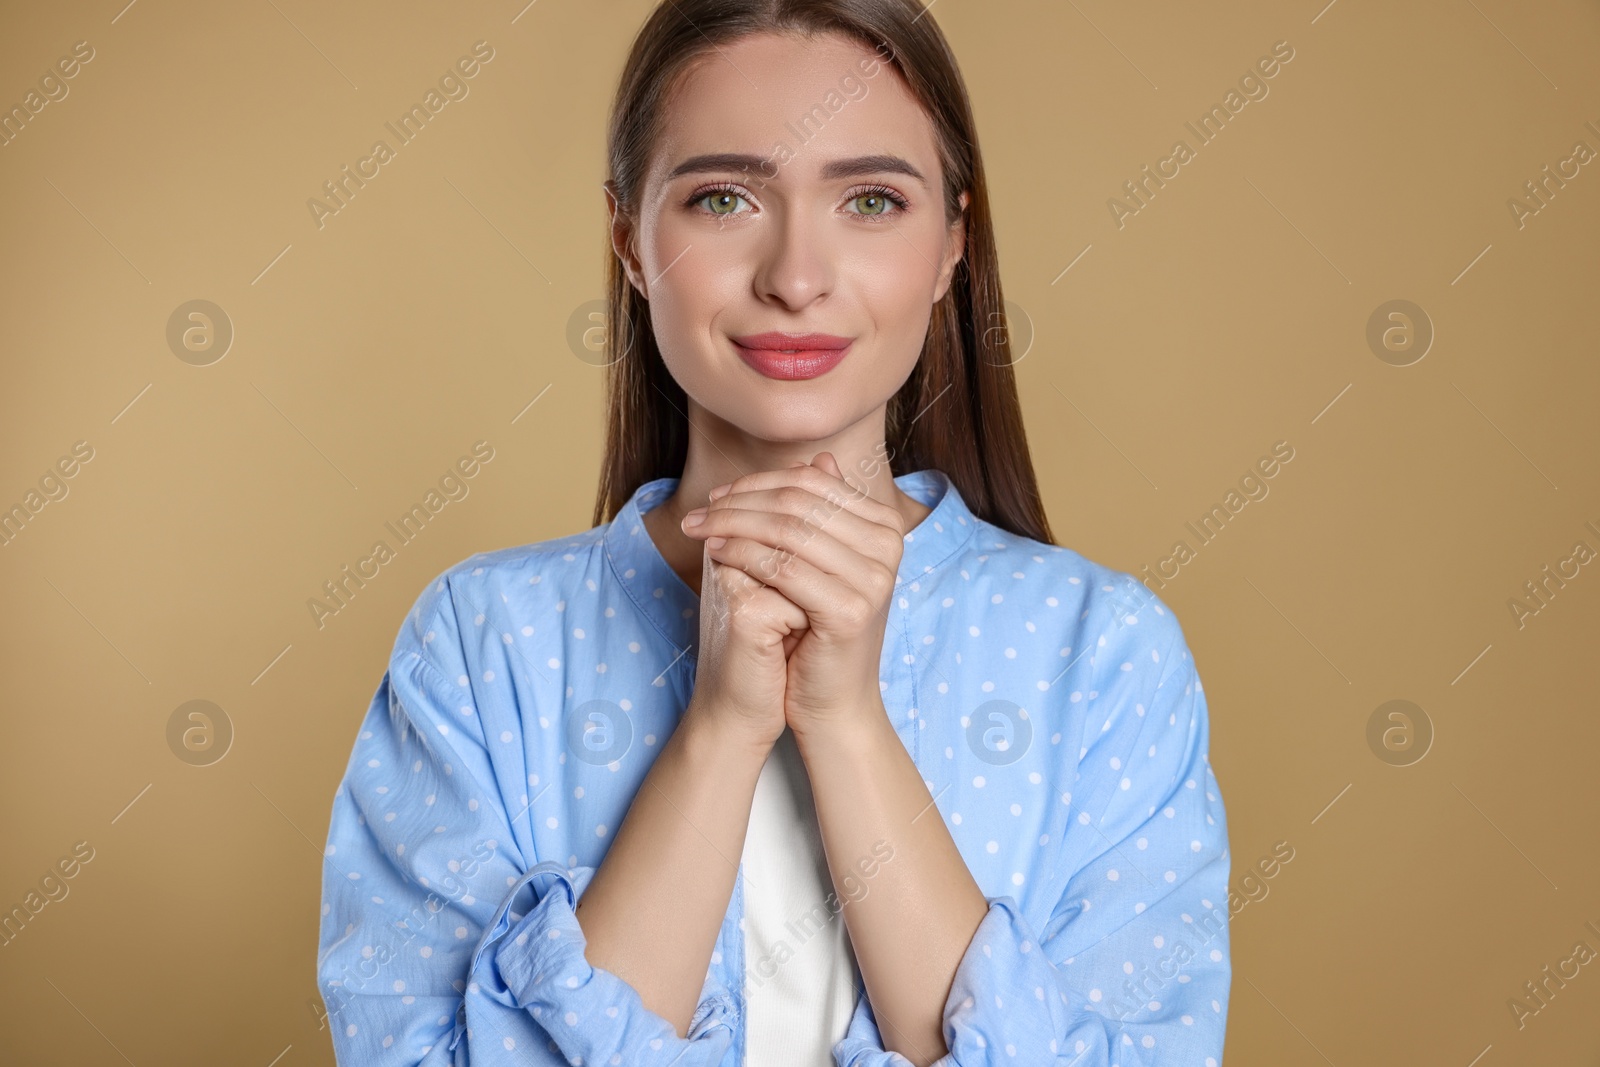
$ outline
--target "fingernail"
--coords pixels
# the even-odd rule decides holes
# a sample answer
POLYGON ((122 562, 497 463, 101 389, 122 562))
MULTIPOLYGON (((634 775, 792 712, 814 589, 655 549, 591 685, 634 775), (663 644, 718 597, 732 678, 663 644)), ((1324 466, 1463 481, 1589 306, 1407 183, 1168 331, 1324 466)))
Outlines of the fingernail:
POLYGON ((704 520, 707 510, 704 506, 692 510, 685 515, 683 522, 683 527, 694 527, 700 525, 704 520))
POLYGON ((731 483, 727 483, 716 487, 711 490, 709 495, 711 500, 715 500, 727 494, 731 487, 731 483))
POLYGON ((724 537, 716 536, 708 538, 705 543, 709 549, 720 549, 728 540, 724 537))

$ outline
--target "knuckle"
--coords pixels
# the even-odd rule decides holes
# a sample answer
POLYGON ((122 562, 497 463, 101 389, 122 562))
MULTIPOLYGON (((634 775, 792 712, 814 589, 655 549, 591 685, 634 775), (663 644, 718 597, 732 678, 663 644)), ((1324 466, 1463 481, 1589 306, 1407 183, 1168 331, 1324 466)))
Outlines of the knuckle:
POLYGON ((800 484, 806 487, 819 495, 834 483, 834 479, 819 468, 809 465, 803 468, 796 468, 801 472, 800 484))
POLYGON ((725 594, 735 593, 746 587, 750 580, 749 576, 738 568, 727 564, 716 566, 715 582, 718 589, 725 594))
POLYGON ((747 571, 751 577, 764 584, 778 574, 781 561, 778 553, 765 546, 757 546, 754 556, 747 564, 747 571))
POLYGON ((875 613, 869 603, 861 597, 851 597, 846 600, 842 606, 841 614, 845 622, 854 627, 863 627, 875 613))
POLYGON ((889 577, 891 584, 899 583, 899 572, 904 561, 904 556, 900 547, 893 547, 879 558, 889 577))
POLYGON ((877 572, 876 579, 879 601, 887 600, 893 594, 898 578, 897 569, 886 567, 880 567, 877 572))
POLYGON ((778 522, 780 539, 785 545, 796 546, 803 544, 810 538, 810 528, 804 518, 791 514, 786 514, 779 517, 778 522))
POLYGON ((758 572, 758 577, 767 578, 774 578, 782 571, 783 554, 769 549, 764 549, 757 560, 752 564, 752 568, 758 572))

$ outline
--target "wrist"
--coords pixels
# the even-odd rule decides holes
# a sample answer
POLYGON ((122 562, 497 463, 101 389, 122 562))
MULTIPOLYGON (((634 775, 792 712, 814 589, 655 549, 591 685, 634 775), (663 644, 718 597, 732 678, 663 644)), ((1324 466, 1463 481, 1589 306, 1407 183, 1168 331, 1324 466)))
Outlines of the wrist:
POLYGON ((874 700, 868 705, 844 714, 818 720, 791 722, 790 727, 801 755, 808 763, 813 759, 825 760, 830 766, 858 762, 871 767, 888 744, 904 750, 881 700, 874 700))
POLYGON ((732 758, 740 762, 752 762, 758 766, 764 763, 777 740, 777 736, 767 736, 747 723, 739 721, 739 717, 701 703, 691 698, 677 729, 685 735, 685 741, 694 751, 714 754, 719 758, 732 758))

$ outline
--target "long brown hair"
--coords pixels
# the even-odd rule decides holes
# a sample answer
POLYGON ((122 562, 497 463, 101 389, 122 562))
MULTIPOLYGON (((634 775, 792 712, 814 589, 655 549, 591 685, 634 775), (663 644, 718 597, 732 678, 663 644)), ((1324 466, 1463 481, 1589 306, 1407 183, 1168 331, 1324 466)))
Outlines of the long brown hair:
MULTIPOLYGON (((897 70, 930 117, 940 149, 946 219, 953 223, 961 212, 960 193, 967 191, 964 252, 944 298, 932 308, 928 335, 914 370, 887 406, 885 435, 892 475, 934 467, 946 473, 976 516, 1016 534, 1053 544, 1037 488, 1018 401, 987 190, 971 107, 955 58, 933 18, 914 0, 663 0, 638 33, 621 76, 608 128, 609 183, 620 212, 637 221, 639 196, 658 139, 665 103, 684 68, 709 50, 753 33, 842 34, 860 42, 897 70)), ((597 526, 613 517, 642 483, 661 477, 682 477, 688 446, 687 398, 661 359, 650 323, 648 304, 632 285, 608 240, 606 352, 607 440, 593 519, 597 526)))

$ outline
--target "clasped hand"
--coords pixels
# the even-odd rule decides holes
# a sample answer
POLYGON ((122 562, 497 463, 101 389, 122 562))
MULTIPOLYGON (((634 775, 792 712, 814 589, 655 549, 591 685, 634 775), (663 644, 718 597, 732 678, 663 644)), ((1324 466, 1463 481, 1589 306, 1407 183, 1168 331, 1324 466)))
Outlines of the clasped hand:
MULTIPOLYGON (((687 513, 682 528, 687 535, 704 541, 711 563, 736 569, 754 581, 743 585, 754 591, 763 586, 782 595, 789 610, 760 612, 781 639, 786 667, 783 708, 787 725, 798 735, 839 724, 849 725, 869 708, 880 709, 879 670, 888 611, 904 548, 905 520, 900 511, 846 482, 833 454, 821 451, 811 463, 750 474, 712 490, 710 504, 687 513)), ((741 600, 728 597, 728 610, 738 612, 741 600)), ((702 578, 702 589, 714 579, 710 566, 702 578)))

